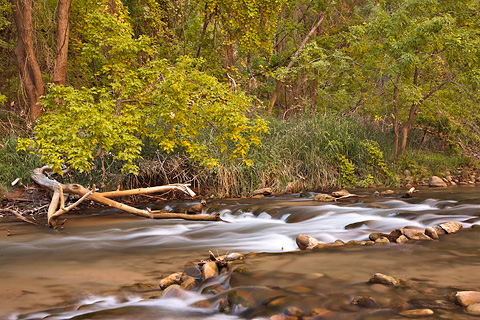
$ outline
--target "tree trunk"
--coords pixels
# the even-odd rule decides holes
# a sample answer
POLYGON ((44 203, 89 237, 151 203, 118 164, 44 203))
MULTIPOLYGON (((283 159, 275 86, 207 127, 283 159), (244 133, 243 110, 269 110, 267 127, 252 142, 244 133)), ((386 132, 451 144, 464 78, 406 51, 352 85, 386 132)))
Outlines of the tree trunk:
POLYGON ((18 40, 14 51, 16 64, 19 69, 21 78, 29 99, 30 107, 28 114, 31 121, 35 121, 38 117, 42 115, 43 110, 40 104, 40 98, 45 92, 45 87, 40 67, 36 58, 34 47, 33 36, 32 15, 33 9, 31 0, 10 0, 13 6, 14 18, 18 34, 18 40))
POLYGON ((66 85, 67 67, 68 48, 69 40, 69 21, 71 4, 72 0, 59 0, 58 3, 57 24, 56 49, 55 65, 53 75, 53 83, 56 85, 66 85))
MULTIPOLYGON (((324 19, 326 14, 325 12, 322 12, 319 19, 304 39, 287 66, 287 72, 291 69, 294 64, 299 56, 303 47, 307 44, 311 37, 319 26, 320 26, 324 19)), ((282 84, 283 83, 279 80, 276 81, 276 86, 275 91, 271 99, 268 111, 266 112, 271 113, 272 111, 279 94, 282 84)))
POLYGON ((393 118, 394 116, 393 122, 395 137, 393 158, 396 158, 398 153, 399 136, 398 119, 398 100, 399 90, 398 86, 400 81, 400 74, 397 75, 396 83, 394 84, 393 101, 393 118))

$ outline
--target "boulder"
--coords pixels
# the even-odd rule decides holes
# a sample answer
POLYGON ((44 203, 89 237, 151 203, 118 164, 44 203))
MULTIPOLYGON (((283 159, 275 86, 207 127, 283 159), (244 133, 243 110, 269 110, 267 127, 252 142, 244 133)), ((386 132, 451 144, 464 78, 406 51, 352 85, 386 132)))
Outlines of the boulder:
POLYGON ((301 234, 296 237, 296 242, 298 246, 301 250, 310 250, 314 248, 316 246, 320 244, 325 244, 325 243, 317 239, 310 236, 303 234, 301 234))
POLYGON ((268 196, 266 195, 271 195, 273 192, 271 188, 260 188, 262 189, 258 189, 254 191, 253 191, 252 195, 254 196, 261 195, 268 196))
POLYGON ((343 189, 341 190, 332 192, 332 196, 337 197, 342 197, 350 195, 350 192, 347 190, 343 189))
POLYGON ((442 179, 437 176, 431 176, 428 182, 429 187, 445 187, 448 185, 442 179))
POLYGON ((451 221, 452 222, 443 223, 439 225, 447 234, 455 233, 459 231, 459 230, 463 228, 462 224, 457 222, 451 221))
POLYGON ((327 202, 335 201, 336 198, 330 195, 326 194, 317 194, 313 199, 314 201, 327 202))
POLYGON ((369 239, 372 241, 376 241, 377 239, 384 238, 388 238, 388 235, 383 233, 378 232, 374 232, 369 235, 369 239))
POLYGON ((456 293, 455 297, 457 304, 461 305, 462 306, 467 306, 480 303, 480 292, 476 291, 460 291, 456 293))

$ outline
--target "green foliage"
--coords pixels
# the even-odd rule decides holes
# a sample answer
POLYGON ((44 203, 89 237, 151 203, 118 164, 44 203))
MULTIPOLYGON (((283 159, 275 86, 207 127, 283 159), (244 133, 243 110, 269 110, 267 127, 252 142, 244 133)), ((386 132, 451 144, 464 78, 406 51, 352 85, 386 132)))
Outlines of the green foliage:
POLYGON ((30 180, 30 177, 32 170, 40 165, 38 157, 32 154, 23 151, 17 152, 17 136, 10 134, 0 138, 0 191, 5 191, 10 187, 10 183, 19 178, 25 183, 30 180))

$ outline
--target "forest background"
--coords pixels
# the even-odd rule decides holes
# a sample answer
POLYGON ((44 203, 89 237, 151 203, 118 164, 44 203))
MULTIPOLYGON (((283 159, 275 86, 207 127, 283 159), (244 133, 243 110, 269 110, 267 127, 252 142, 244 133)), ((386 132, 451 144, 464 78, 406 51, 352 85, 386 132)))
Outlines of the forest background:
POLYGON ((100 0, 0 0, 0 192, 5 192, 17 177, 26 185, 32 169, 47 164, 58 173, 67 167, 77 170, 61 179, 106 189, 141 187, 174 183, 190 183, 205 196, 244 196, 261 187, 272 187, 275 192, 295 192, 347 187, 397 186, 424 182, 431 175, 455 175, 463 182, 478 169, 479 142, 480 44, 480 3, 474 0, 459 1, 410 0, 388 1, 352 0, 341 1, 283 0, 171 0, 100 0))

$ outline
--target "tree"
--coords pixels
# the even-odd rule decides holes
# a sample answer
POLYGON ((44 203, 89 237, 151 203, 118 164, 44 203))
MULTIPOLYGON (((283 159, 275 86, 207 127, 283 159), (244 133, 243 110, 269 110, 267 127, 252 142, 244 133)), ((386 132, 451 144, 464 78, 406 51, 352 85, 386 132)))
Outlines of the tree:
POLYGON ((366 9, 367 24, 354 26, 351 41, 355 42, 350 49, 351 57, 362 65, 361 71, 375 94, 384 96, 380 101, 389 101, 395 135, 395 155, 402 156, 406 147, 408 134, 417 115, 421 112, 425 114, 432 113, 437 115, 440 110, 458 115, 464 111, 457 108, 444 109, 446 105, 454 106, 460 101, 471 99, 478 93, 480 57, 478 32, 480 20, 477 13, 480 9, 478 1, 457 2, 453 1, 427 1, 406 0, 402 1, 392 1, 370 2, 366 9))
MULTIPOLYGON (((193 160, 207 166, 215 166, 218 160, 211 156, 210 151, 216 147, 232 158, 240 158, 248 164, 247 154, 251 146, 260 144, 259 135, 266 131, 266 122, 260 118, 250 119, 245 115, 251 106, 251 99, 239 90, 233 91, 229 85, 220 82, 214 77, 202 71, 202 60, 182 56, 175 64, 158 57, 150 38, 146 36, 134 37, 133 29, 125 17, 121 2, 117 2, 113 11, 110 4, 98 7, 86 13, 82 43, 75 44, 80 50, 75 59, 82 66, 84 81, 97 85, 78 89, 60 84, 49 84, 41 104, 45 109, 43 116, 38 119, 32 140, 21 140, 20 149, 30 147, 41 156, 41 161, 57 173, 62 173, 63 166, 82 171, 89 171, 95 159, 108 154, 124 163, 122 171, 135 173, 138 168, 135 163, 147 138, 149 142, 168 152, 176 150, 185 150, 193 160), (204 134, 214 135, 216 145, 209 145, 201 139, 204 134)), ((59 215, 66 211, 61 200, 63 189, 111 205, 115 203, 104 199, 105 195, 94 195, 80 185, 68 186, 51 181, 44 176, 45 168, 34 173, 33 179, 56 192, 49 209, 49 223, 53 225, 59 215), (56 210, 60 202, 61 208, 56 210)), ((148 217, 158 217, 150 213, 128 210, 133 213, 148 217)))

